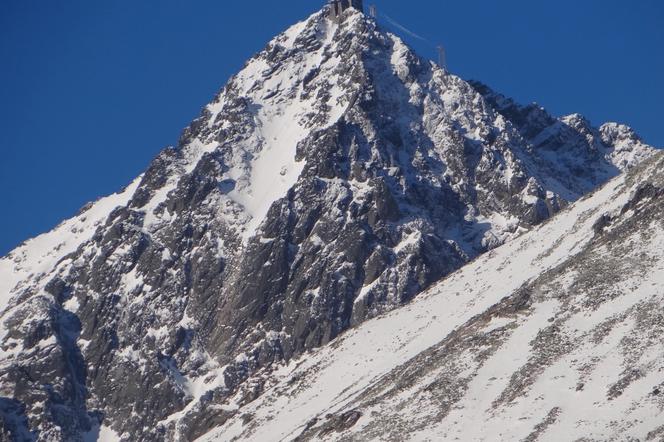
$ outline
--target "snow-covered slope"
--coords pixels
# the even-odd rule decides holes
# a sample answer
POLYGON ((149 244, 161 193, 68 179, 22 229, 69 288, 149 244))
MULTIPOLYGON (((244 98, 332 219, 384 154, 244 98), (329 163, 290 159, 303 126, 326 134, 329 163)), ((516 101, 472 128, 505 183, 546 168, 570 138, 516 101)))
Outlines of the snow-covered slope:
POLYGON ((0 262, 0 298, 6 308, 0 311, 0 426, 42 440, 78 440, 115 432, 125 441, 192 440, 236 415, 264 391, 266 371, 332 341, 352 327, 405 304, 440 279, 488 251, 536 226, 575 200, 654 152, 626 128, 611 124, 596 130, 579 118, 554 119, 540 108, 520 107, 475 82, 471 84, 419 57, 398 38, 351 9, 340 24, 329 21, 320 11, 275 38, 234 76, 183 134, 177 146, 163 150, 139 179, 122 193, 103 200, 50 233, 28 242, 0 262))
POLYGON ((247 406, 236 417, 199 440, 316 440, 324 436, 330 440, 452 440, 475 441, 514 440, 660 440, 664 435, 664 346, 662 339, 664 328, 664 156, 660 155, 631 174, 616 179, 536 229, 474 261, 435 286, 403 308, 362 324, 330 345, 275 372, 270 379, 273 384, 262 397, 247 406))

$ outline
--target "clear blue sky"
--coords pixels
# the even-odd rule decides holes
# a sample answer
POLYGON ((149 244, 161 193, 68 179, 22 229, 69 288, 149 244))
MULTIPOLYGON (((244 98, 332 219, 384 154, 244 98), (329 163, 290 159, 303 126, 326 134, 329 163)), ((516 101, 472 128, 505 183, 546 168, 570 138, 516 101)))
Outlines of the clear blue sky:
MULTIPOLYGON (((145 169, 151 159, 163 147, 176 143, 180 132, 236 71, 274 35, 319 8, 324 0, 265 1, 193 0, 0 0, 0 256, 27 238, 47 230, 74 213, 88 201, 120 189, 145 169)), ((664 93, 664 3, 660 0, 559 0, 555 1, 495 0, 434 0, 426 1, 374 0, 380 11, 423 37, 446 44, 450 69, 465 78, 480 80, 522 102, 538 101, 556 115, 581 112, 597 124, 608 120, 629 123, 651 144, 664 145, 663 113, 664 93)), ((429 44, 404 35, 425 56, 435 57, 429 44)))

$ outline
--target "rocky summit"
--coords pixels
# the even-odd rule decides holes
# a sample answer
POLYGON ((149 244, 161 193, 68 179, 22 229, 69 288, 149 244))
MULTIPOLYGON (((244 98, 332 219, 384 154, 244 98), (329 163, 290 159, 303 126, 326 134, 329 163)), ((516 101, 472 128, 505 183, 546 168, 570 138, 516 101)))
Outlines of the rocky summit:
MULTIPOLYGON (((573 355, 634 320, 656 320, 644 306, 629 311, 615 323, 582 324, 580 311, 589 315, 621 300, 622 281, 614 271, 599 277, 606 290, 593 292, 589 273, 605 253, 630 255, 616 237, 640 216, 654 220, 642 201, 658 202, 661 180, 638 190, 626 212, 594 213, 595 198, 576 202, 655 154, 630 128, 612 123, 596 128, 578 114, 556 119, 537 105, 522 106, 477 82, 468 82, 426 60, 352 7, 333 21, 323 9, 275 38, 233 77, 183 134, 177 145, 163 150, 140 177, 118 193, 91 203, 52 231, 24 243, 0 261, 0 437, 14 441, 154 441, 311 439, 336 436, 348 440, 383 438, 400 440, 436 421, 441 435, 457 431, 449 419, 463 420, 457 405, 469 400, 475 416, 504 408, 533 391, 547 366, 553 371, 564 357, 577 357, 579 374, 593 369, 592 359, 573 355), (513 377, 507 388, 502 377, 486 388, 502 389, 491 405, 475 401, 471 395, 490 374, 481 371, 489 360, 513 377), (573 222, 574 216, 598 223, 578 237, 549 233, 546 226, 573 222), (524 259, 538 257, 517 278, 506 254, 524 259), (311 385, 325 381, 327 396, 311 397, 311 385), (554 250, 556 246, 579 258, 565 262, 554 250), (395 419, 402 404, 414 413, 395 419), (302 408, 289 409, 284 404, 301 399, 302 408), (478 283, 467 272, 486 273, 478 283), (509 287, 489 288, 509 278, 509 287), (537 338, 537 353, 527 347, 537 338), (336 378, 349 370, 345 384, 336 378), (415 413, 421 398, 428 405, 415 413)), ((652 374, 653 364, 636 373, 626 372, 614 389, 616 404, 627 387, 652 374)), ((533 431, 543 432, 569 410, 553 405, 549 411, 533 431)), ((635 273, 648 266, 634 250, 635 273)), ((635 241, 652 232, 633 230, 635 241)), ((527 425, 542 417, 539 407, 527 425)), ((478 434, 490 427, 469 427, 478 434)))

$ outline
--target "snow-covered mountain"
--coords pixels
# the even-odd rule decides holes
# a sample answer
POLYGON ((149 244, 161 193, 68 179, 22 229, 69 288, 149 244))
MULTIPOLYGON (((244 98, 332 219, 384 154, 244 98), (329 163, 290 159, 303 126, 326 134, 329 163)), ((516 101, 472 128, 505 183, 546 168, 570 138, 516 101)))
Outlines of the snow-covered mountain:
POLYGON ((519 238, 483 256, 432 287, 407 306, 360 325, 326 347, 271 374, 267 392, 224 425, 199 440, 324 440, 597 441, 660 441, 664 435, 664 248, 664 154, 659 154, 628 175, 620 177, 519 238))
POLYGON ((139 178, 120 193, 97 201, 52 231, 25 243, 0 261, 0 431, 18 440, 96 440, 98 435, 130 441, 192 440, 229 420, 249 419, 243 408, 260 397, 271 382, 271 371, 329 342, 353 326, 397 308, 485 252, 528 231, 586 194, 654 153, 627 127, 609 123, 596 130, 578 114, 557 120, 535 105, 523 107, 479 84, 467 82, 418 57, 399 38, 384 31, 358 11, 348 10, 340 24, 329 20, 323 10, 276 37, 231 80, 184 133, 177 147, 165 149, 139 178))

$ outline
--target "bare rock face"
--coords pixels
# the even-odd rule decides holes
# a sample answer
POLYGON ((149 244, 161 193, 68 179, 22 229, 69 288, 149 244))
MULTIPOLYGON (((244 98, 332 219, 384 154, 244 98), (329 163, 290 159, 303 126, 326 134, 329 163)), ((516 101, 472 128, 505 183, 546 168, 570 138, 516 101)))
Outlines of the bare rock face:
MULTIPOLYGON (((0 298, 3 307, 0 352, 0 434, 14 440, 77 440, 105 432, 125 441, 191 440, 242 412, 242 407, 260 396, 275 366, 330 342, 350 327, 402 305, 470 260, 531 228, 653 152, 630 129, 612 124, 596 129, 578 115, 556 120, 537 106, 522 107, 476 83, 470 84, 418 57, 407 46, 358 12, 349 10, 342 24, 331 23, 321 11, 275 38, 234 77, 184 132, 177 147, 165 149, 142 176, 120 193, 100 200, 49 233, 27 242, 0 261, 0 298)), ((331 431, 349 426, 359 416, 340 415, 327 424, 331 431)))

